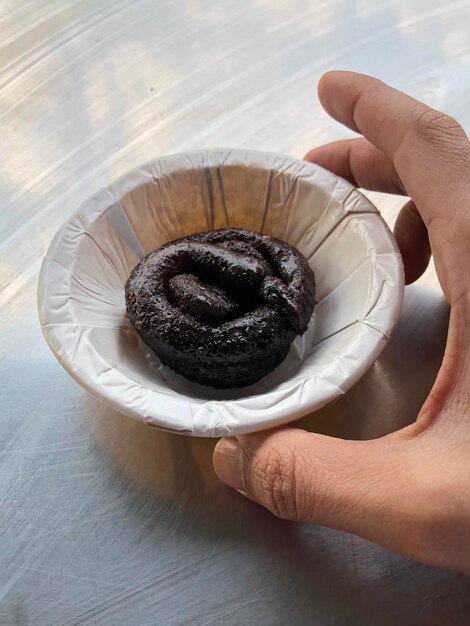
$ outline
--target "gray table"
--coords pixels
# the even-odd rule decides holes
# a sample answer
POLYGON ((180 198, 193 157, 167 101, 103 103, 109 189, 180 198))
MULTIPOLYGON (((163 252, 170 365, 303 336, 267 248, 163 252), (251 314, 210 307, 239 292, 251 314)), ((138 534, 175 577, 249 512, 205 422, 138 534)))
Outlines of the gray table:
MULTIPOLYGON (((413 563, 349 534, 283 522, 216 483, 209 461, 214 441, 189 439, 152 430, 106 408, 84 394, 59 366, 43 341, 36 315, 35 292, 40 260, 57 228, 87 196, 130 168, 155 156, 185 149, 215 146, 265 149, 300 156, 311 146, 350 135, 324 115, 315 97, 315 83, 326 68, 347 68, 374 74, 456 116, 470 130, 470 1, 384 1, 350 0, 254 2, 235 1, 5 0, 0 4, 0 139, 2 150, 0 169, 0 299, 1 321, 0 358, 0 623, 37 626, 186 624, 452 625, 470 624, 470 578, 413 563)), ((385 353, 358 385, 341 401, 304 422, 308 428, 343 437, 370 439, 412 422, 435 376, 444 348, 448 311, 431 267, 418 285, 408 289, 400 323, 385 353)), ((370 195, 392 224, 401 200, 377 194, 370 195)))

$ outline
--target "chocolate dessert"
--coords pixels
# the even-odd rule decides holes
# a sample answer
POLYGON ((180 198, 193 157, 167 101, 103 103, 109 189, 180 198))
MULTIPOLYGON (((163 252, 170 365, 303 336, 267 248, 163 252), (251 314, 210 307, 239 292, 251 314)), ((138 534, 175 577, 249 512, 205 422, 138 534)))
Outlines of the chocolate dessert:
POLYGON ((219 388, 242 387, 255 382, 277 367, 284 359, 294 338, 306 331, 315 303, 315 281, 313 273, 303 255, 294 247, 278 239, 243 229, 226 228, 218 230, 199 233, 170 242, 146 256, 133 270, 126 284, 126 306, 129 319, 145 343, 151 347, 165 365, 194 382, 219 388))

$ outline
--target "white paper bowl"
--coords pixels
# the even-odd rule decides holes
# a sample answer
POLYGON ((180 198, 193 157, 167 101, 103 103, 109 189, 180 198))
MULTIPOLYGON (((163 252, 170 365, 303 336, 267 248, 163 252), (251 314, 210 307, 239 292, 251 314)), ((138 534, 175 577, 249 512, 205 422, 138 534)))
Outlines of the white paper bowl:
POLYGON ((403 295, 403 266, 393 236, 373 205, 350 184, 318 166, 280 155, 238 150, 192 151, 158 159, 126 174, 108 188, 102 189, 85 202, 54 238, 42 265, 38 288, 39 313, 44 336, 61 364, 87 391, 119 411, 156 427, 196 436, 220 436, 260 430, 288 422, 319 409, 339 397, 361 377, 381 352, 398 318, 403 295), (292 243, 307 257, 316 275, 318 302, 307 333, 294 341, 287 358, 277 369, 250 388, 219 391, 191 383, 160 364, 155 354, 141 341, 125 316, 124 282, 141 257, 162 244, 179 236, 228 225, 261 231, 292 243))

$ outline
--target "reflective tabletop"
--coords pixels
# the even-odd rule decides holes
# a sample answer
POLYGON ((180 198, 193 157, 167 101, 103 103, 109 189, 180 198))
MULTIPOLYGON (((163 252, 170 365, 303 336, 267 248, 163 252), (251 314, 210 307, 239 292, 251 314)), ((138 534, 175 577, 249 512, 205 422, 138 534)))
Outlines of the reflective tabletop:
MULTIPOLYGON (((0 172, 0 624, 41 626, 76 625, 124 626, 237 624, 359 626, 380 625, 466 625, 470 623, 470 578, 415 563, 350 534, 282 521, 217 483, 210 464, 214 440, 188 438, 151 429, 109 409, 83 392, 68 376, 50 352, 41 335, 36 310, 36 283, 41 260, 54 233, 85 198, 126 171, 159 155, 205 147, 235 147, 274 151, 300 157, 311 147, 352 134, 328 118, 316 99, 316 84, 323 71, 334 68, 351 69, 374 75, 455 116, 470 132, 470 1, 370 0, 207 2, 200 0, 4 0, 0 4, 0 141, 2 148, 0 172)), ((413 421, 436 376, 444 348, 449 311, 431 266, 418 284, 407 288, 401 318, 388 347, 372 368, 344 398, 300 423, 303 427, 335 436, 363 439, 378 437, 413 421)), ((391 226, 404 200, 371 192, 370 196, 391 226)))

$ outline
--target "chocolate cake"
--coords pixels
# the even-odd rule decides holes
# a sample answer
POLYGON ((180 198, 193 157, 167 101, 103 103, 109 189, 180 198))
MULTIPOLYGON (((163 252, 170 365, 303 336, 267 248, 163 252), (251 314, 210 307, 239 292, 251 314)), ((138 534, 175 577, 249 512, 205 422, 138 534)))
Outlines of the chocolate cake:
POLYGON ((313 273, 303 255, 294 247, 278 239, 243 229, 225 228, 196 234, 170 242, 144 257, 132 272, 126 284, 126 306, 129 319, 144 342, 152 348, 164 364, 191 381, 219 388, 240 387, 254 383, 278 366, 284 359, 294 338, 306 331, 315 303, 315 281, 313 273))

